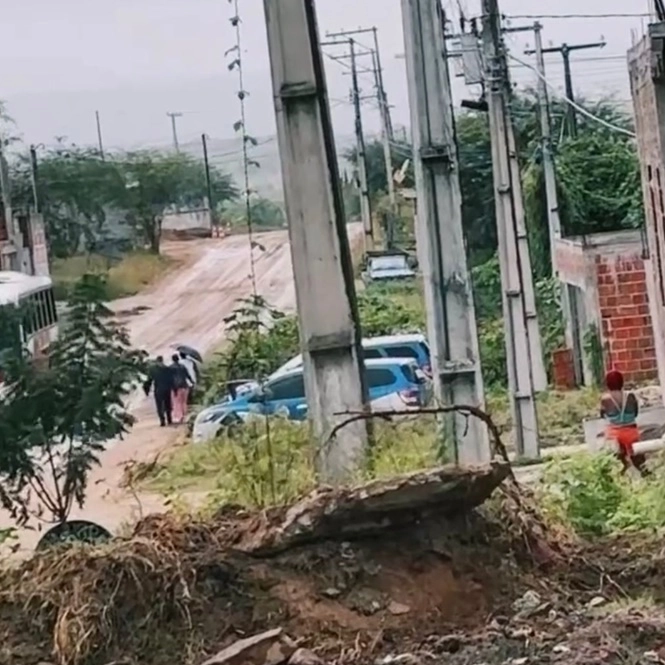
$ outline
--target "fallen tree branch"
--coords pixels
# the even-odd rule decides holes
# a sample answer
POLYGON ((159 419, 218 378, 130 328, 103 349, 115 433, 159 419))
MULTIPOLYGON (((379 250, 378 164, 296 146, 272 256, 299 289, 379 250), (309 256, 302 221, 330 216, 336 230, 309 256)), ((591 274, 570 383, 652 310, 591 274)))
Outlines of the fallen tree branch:
MULTIPOLYGON (((355 411, 339 412, 333 415, 340 416, 346 415, 350 417, 336 425, 323 445, 322 449, 328 448, 340 430, 352 423, 364 420, 381 419, 391 422, 393 417, 401 417, 417 415, 435 415, 449 413, 459 413, 467 418, 474 417, 482 421, 487 427, 491 435, 492 453, 499 456, 510 465, 510 460, 505 445, 502 440, 499 430, 489 414, 479 407, 471 405, 451 405, 438 407, 424 407, 407 411, 400 411, 394 410, 377 412, 355 411)), ((511 480, 516 481, 511 465, 510 476, 511 480)))

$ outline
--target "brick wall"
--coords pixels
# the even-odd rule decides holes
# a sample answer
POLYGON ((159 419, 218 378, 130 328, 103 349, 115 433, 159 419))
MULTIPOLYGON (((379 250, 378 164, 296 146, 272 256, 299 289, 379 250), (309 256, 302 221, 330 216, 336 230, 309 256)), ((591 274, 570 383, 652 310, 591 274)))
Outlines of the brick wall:
POLYGON ((598 292, 599 308, 602 325, 602 335, 606 353, 606 366, 620 370, 628 381, 634 382, 655 379, 658 374, 655 345, 649 306, 644 260, 638 255, 600 255, 595 257, 598 292))

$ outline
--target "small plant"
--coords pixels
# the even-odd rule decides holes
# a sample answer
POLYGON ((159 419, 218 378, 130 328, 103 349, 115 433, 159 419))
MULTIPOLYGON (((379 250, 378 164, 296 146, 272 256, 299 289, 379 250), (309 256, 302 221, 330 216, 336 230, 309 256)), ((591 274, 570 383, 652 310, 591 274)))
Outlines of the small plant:
POLYGON ((589 363, 593 381, 595 386, 602 386, 605 367, 603 348, 600 333, 596 324, 589 325, 584 333, 583 344, 585 353, 589 363))
MULTIPOLYGON (((8 388, 0 405, 0 495, 5 508, 10 509, 20 524, 24 524, 30 514, 42 519, 44 510, 50 514, 50 522, 65 523, 74 504, 82 507, 85 501, 88 475, 93 467, 99 464, 99 456, 108 440, 124 435, 135 421, 124 405, 134 385, 145 373, 144 354, 131 348, 126 331, 115 323, 112 313, 105 304, 106 282, 101 275, 84 275, 73 289, 67 321, 52 351, 47 368, 36 367, 17 347, 5 361, 5 377, 8 388)), ((0 311, 0 317, 7 323, 17 312, 0 311)))

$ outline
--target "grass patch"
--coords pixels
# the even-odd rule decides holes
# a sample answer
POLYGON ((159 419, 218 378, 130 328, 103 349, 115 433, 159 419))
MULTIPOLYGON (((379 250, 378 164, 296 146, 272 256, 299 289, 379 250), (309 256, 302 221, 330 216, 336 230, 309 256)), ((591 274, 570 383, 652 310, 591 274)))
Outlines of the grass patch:
MULTIPOLYGON (((231 435, 226 434, 209 443, 179 449, 145 481, 143 488, 170 496, 186 491, 209 492, 209 503, 214 507, 228 503, 260 508, 288 503, 316 486, 315 459, 308 426, 276 418, 266 419, 257 417, 231 435)), ((358 481, 390 477, 398 474, 437 466, 437 450, 436 431, 433 418, 418 418, 387 423, 376 422, 376 441, 367 459, 366 465, 358 474, 358 481)))
POLYGON ((584 536, 601 536, 618 533, 645 531, 661 531, 665 526, 665 457, 656 458, 650 463, 652 474, 646 478, 636 478, 630 474, 621 475, 621 464, 610 454, 579 453, 565 458, 555 458, 546 467, 542 478, 541 504, 546 513, 555 521, 565 524, 584 536))
POLYGON ((156 255, 146 252, 132 252, 119 261, 113 262, 104 257, 97 255, 79 255, 64 259, 57 259, 53 262, 52 275, 56 299, 61 300, 66 300, 74 284, 86 273, 104 273, 108 275, 107 290, 108 299, 115 299, 134 295, 160 278, 167 270, 173 266, 173 260, 161 255, 156 255))
MULTIPOLYGON (((537 395, 537 409, 541 447, 546 447, 581 445, 585 442, 583 420, 598 416, 600 392, 596 387, 585 387, 577 390, 567 391, 550 390, 537 395)), ((508 393, 504 390, 493 390, 487 396, 488 410, 502 433, 506 435, 506 444, 512 446, 511 436, 512 420, 509 404, 508 393)))

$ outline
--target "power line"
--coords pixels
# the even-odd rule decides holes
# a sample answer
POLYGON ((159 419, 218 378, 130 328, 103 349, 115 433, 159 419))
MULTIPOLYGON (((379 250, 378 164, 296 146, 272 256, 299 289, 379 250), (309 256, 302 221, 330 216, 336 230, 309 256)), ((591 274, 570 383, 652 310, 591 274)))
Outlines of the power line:
MULTIPOLYGON (((629 130, 612 124, 588 111, 566 96, 564 94, 561 98, 583 115, 595 121, 609 129, 626 135, 635 138, 635 134, 629 130)), ((553 90, 557 88, 545 77, 534 66, 523 61, 510 53, 507 53, 509 58, 533 70, 542 81, 553 90)))
POLYGON ((520 19, 527 20, 550 19, 605 19, 628 18, 651 18, 649 13, 642 12, 640 13, 616 13, 594 14, 517 14, 503 15, 503 19, 520 19))

